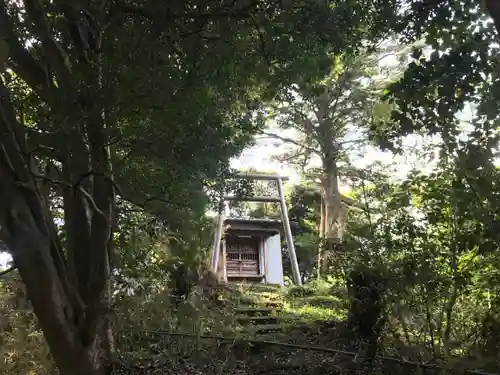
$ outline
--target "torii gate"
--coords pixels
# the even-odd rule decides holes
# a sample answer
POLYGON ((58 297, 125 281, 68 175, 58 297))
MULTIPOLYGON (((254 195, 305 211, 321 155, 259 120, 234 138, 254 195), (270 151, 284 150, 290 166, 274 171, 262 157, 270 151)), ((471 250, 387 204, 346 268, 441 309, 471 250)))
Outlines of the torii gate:
POLYGON ((212 251, 212 270, 216 273, 219 262, 220 250, 223 228, 223 224, 225 219, 223 210, 224 202, 229 201, 267 202, 279 202, 283 227, 284 230, 295 284, 302 285, 294 243, 285 200, 283 185, 283 181, 289 180, 287 177, 276 175, 270 175, 254 173, 240 173, 235 176, 240 179, 267 181, 276 181, 278 189, 278 197, 255 196, 251 197, 224 196, 220 206, 217 222, 217 226, 214 237, 214 241, 212 251))

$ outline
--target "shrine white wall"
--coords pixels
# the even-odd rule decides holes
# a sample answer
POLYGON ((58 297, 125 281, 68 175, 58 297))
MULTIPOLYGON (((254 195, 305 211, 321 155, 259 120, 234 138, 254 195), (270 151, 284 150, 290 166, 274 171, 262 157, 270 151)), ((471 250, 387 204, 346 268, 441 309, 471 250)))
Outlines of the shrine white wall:
POLYGON ((281 244, 280 235, 278 234, 265 239, 265 254, 264 258, 265 270, 265 282, 271 284, 275 284, 284 285, 283 269, 281 248, 281 244))

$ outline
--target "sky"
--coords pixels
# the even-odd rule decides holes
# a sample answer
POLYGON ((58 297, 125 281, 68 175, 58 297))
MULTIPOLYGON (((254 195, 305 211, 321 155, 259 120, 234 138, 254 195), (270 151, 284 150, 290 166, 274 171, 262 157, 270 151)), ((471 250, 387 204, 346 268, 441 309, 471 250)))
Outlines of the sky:
MULTIPOLYGON (((403 149, 409 150, 401 155, 396 156, 389 152, 384 152, 374 147, 366 147, 362 150, 357 149, 349 154, 351 161, 356 167, 361 169, 375 162, 379 162, 386 165, 393 164, 394 179, 402 179, 413 169, 429 171, 436 165, 437 153, 432 161, 424 160, 416 154, 424 143, 433 142, 437 140, 415 136, 408 136, 403 141, 403 149)), ((266 172, 272 172, 289 177, 289 184, 299 184, 301 179, 300 173, 292 167, 271 159, 293 146, 287 145, 275 139, 264 138, 266 139, 258 139, 254 146, 246 149, 240 156, 231 160, 231 167, 238 169, 245 169, 252 168, 266 172)), ((398 52, 385 54, 383 58, 378 61, 379 69, 379 74, 373 78, 383 80, 397 73, 400 69, 402 60, 409 62, 410 57, 407 50, 398 48, 398 52)), ((292 130, 277 130, 275 125, 271 124, 265 132, 278 134, 282 137, 295 139, 296 135, 292 130)), ((471 121, 475 110, 467 104, 465 108, 457 117, 463 121, 471 121)), ((433 50, 429 48, 424 48, 424 54, 428 59, 433 50)), ((341 184, 340 189, 342 193, 348 191, 349 187, 341 184)), ((390 49, 393 43, 389 40, 385 46, 390 49)), ((318 159, 310 166, 318 166, 318 159)))
MULTIPOLYGON (((299 184, 301 179, 300 173, 292 167, 277 161, 272 160, 273 156, 279 155, 291 147, 275 139, 264 138, 266 139, 258 139, 255 145, 245 150, 239 157, 232 160, 230 165, 234 168, 239 169, 253 168, 265 172, 272 172, 289 177, 289 184, 299 184)), ((414 156, 407 153, 404 155, 396 157, 389 152, 383 152, 374 147, 366 147, 359 155, 359 149, 353 150, 349 156, 354 165, 359 168, 363 168, 376 161, 381 162, 385 164, 396 163, 396 177, 403 178, 413 167, 422 168, 426 166, 414 156)), ((389 53, 378 62, 380 75, 373 78, 383 79, 397 71, 401 63, 401 55, 389 53)), ((265 132, 278 134, 282 137, 295 139, 296 135, 292 130, 285 130, 278 129, 271 123, 269 128, 265 132)), ((416 137, 408 137, 404 142, 404 146, 414 150, 420 140, 416 137)), ((340 191, 344 192, 349 190, 348 186, 340 185, 340 191)), ((318 166, 319 160, 314 160, 310 166, 313 167, 318 166)))
MULTIPOLYGON (((394 172, 393 177, 396 179, 402 179, 414 168, 425 171, 430 171, 436 165, 437 157, 437 153, 432 161, 420 157, 417 151, 421 149, 422 145, 437 141, 437 139, 425 138, 414 136, 408 136, 403 141, 403 149, 408 150, 401 155, 395 155, 390 152, 384 152, 375 147, 369 146, 361 150, 355 149, 349 153, 352 163, 358 168, 364 168, 375 162, 379 162, 386 165, 391 165, 394 172)), ((275 139, 267 138, 262 138, 257 140, 254 146, 246 149, 240 156, 231 160, 231 167, 238 169, 244 169, 253 168, 265 172, 272 172, 284 176, 289 177, 289 184, 299 184, 301 180, 300 172, 288 165, 273 160, 274 156, 281 154, 286 150, 294 146, 287 145, 283 142, 275 139)), ((464 110, 457 116, 460 120, 467 122, 471 120, 474 109, 467 105, 464 110)), ((271 126, 266 132, 277 134, 283 137, 294 139, 294 135, 292 131, 286 131, 278 130, 271 126)), ((349 186, 341 185, 341 192, 345 192, 349 190, 349 186)), ((464 131, 468 127, 464 124, 464 131)), ((317 166, 318 161, 312 165, 317 166)))
MULTIPOLYGON (((231 167, 238 169, 244 169, 253 168, 260 171, 267 172, 273 172, 280 175, 289 177, 289 184, 299 184, 301 180, 301 173, 289 165, 273 160, 273 156, 281 154, 287 149, 287 145, 273 139, 262 139, 257 141, 253 147, 247 149, 238 157, 231 160, 231 167)), ((397 178, 404 178, 413 167, 424 169, 430 165, 427 161, 421 160, 415 155, 408 152, 396 157, 391 152, 383 152, 373 147, 367 147, 363 154, 359 155, 357 150, 351 153, 352 162, 356 167, 361 168, 365 167, 377 161, 387 165, 393 164, 397 178)), ((417 149, 421 140, 416 137, 407 137, 404 142, 404 148, 415 150, 417 149)), ((341 190, 345 191, 349 190, 348 186, 342 185, 341 190)))

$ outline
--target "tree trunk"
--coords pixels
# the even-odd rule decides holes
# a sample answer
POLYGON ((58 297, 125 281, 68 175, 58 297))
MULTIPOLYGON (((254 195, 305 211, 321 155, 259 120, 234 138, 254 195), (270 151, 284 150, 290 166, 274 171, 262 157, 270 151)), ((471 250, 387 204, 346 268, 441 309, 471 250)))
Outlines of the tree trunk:
POLYGON ((443 335, 443 341, 446 358, 450 358, 451 353, 450 352, 452 344, 450 339, 451 337, 451 333, 453 325, 453 310, 456 304, 459 295, 457 286, 455 281, 445 308, 446 323, 445 328, 443 335))
POLYGON ((320 280, 322 273, 322 260, 324 255, 325 249, 325 225, 326 221, 325 214, 325 206, 323 197, 321 195, 320 204, 320 217, 319 236, 320 242, 318 246, 317 263, 317 279, 320 280))
MULTIPOLYGON (((44 233, 44 228, 36 225, 37 220, 45 218, 33 218, 32 210, 22 198, 22 194, 9 186, 5 173, 5 169, 0 170, 0 192, 3 199, 0 203, 0 209, 2 213, 2 233, 6 243, 12 251, 14 261, 26 286, 27 293, 39 322, 58 367, 61 375, 99 375, 105 373, 97 346, 102 341, 99 329, 93 333, 85 327, 83 319, 84 315, 83 311, 78 311, 79 307, 71 303, 67 291, 68 286, 64 285, 65 281, 59 276, 51 255, 51 238, 44 233)), ((0 161, 5 161, 3 153, 0 161)))
MULTIPOLYGON (((94 110, 88 111, 99 116, 89 116, 93 121, 89 126, 89 164, 97 176, 92 176, 90 189, 74 181, 86 177, 73 175, 72 182, 53 182, 67 188, 72 201, 65 200, 65 218, 70 222, 83 224, 82 227, 68 227, 68 238, 77 235, 80 242, 69 246, 68 253, 74 255, 67 260, 60 245, 48 205, 40 193, 36 179, 43 179, 48 177, 39 176, 27 147, 23 127, 18 121, 6 88, 0 79, 0 235, 11 251, 15 264, 18 268, 39 323, 61 375, 106 375, 109 351, 112 347, 107 320, 109 308, 109 262, 108 253, 114 197, 114 189, 109 180, 111 172, 101 121, 95 121, 101 114, 94 110)), ((68 152, 69 159, 86 157, 74 152, 68 152)))
POLYGON ((326 274, 329 266, 329 258, 337 245, 343 241, 343 232, 344 228, 343 217, 343 209, 339 190, 338 177, 338 171, 335 158, 331 156, 324 158, 323 165, 325 175, 322 182, 322 195, 325 206, 325 248, 323 253, 322 270, 322 274, 326 274))
POLYGON ((497 0, 485 0, 485 4, 489 13, 493 20, 498 34, 500 35, 500 2, 497 0))

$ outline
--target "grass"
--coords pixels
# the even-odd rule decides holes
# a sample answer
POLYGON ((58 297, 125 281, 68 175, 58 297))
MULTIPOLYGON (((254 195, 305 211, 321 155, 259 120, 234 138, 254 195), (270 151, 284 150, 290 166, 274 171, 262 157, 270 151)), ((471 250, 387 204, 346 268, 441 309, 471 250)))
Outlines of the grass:
POLYGON ((286 301, 283 307, 282 319, 291 325, 296 324, 304 325, 311 324, 316 324, 322 321, 341 320, 345 318, 346 314, 346 303, 332 293, 332 285, 327 283, 321 283, 317 283, 303 287, 294 286, 289 288, 284 292, 286 301))
POLYGON ((315 323, 319 321, 336 320, 342 320, 345 316, 345 312, 343 311, 330 308, 326 307, 322 307, 311 305, 307 303, 298 306, 297 305, 293 306, 290 304, 285 304, 281 315, 282 319, 291 322, 295 322, 303 324, 311 323, 315 323))

